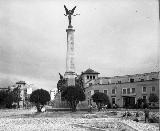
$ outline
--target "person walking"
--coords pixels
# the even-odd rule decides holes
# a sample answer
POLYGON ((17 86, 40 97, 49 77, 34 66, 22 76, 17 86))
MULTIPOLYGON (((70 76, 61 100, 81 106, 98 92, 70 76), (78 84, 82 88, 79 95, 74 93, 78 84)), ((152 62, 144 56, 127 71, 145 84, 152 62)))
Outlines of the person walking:
POLYGON ((89 112, 92 113, 92 104, 90 104, 89 107, 89 112))
POLYGON ((145 123, 149 121, 149 109, 147 107, 144 109, 145 119, 145 123))

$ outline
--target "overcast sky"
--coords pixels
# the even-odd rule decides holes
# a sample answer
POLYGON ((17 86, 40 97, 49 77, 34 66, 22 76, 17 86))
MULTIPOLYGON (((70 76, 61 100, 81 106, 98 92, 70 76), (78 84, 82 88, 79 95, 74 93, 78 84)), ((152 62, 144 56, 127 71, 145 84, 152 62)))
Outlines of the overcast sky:
POLYGON ((55 88, 59 77, 58 73, 64 74, 66 69, 65 70, 66 48, 67 50, 66 41, 67 35, 65 31, 68 25, 68 20, 66 16, 64 16, 65 11, 63 6, 66 5, 70 10, 76 5, 77 7, 75 12, 81 15, 73 17, 72 24, 75 29, 75 61, 76 73, 80 74, 80 73, 88 68, 91 68, 100 73, 100 76, 105 76, 107 77, 112 76, 142 73, 157 71, 159 67, 158 63, 159 57, 158 53, 159 47, 159 37, 158 0, 0 0, 0 84, 2 86, 11 81, 24 80, 29 84, 33 84, 37 87, 49 90, 55 88))

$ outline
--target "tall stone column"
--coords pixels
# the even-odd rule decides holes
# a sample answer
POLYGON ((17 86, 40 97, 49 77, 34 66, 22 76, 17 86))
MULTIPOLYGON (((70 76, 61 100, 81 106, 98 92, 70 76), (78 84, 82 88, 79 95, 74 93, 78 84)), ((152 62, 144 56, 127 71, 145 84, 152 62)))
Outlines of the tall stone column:
POLYGON ((74 55, 75 57, 74 50, 74 33, 75 31, 72 26, 68 26, 68 29, 66 29, 67 35, 67 47, 66 62, 66 71, 64 76, 65 76, 66 79, 67 77, 68 85, 75 85, 75 68, 74 55))

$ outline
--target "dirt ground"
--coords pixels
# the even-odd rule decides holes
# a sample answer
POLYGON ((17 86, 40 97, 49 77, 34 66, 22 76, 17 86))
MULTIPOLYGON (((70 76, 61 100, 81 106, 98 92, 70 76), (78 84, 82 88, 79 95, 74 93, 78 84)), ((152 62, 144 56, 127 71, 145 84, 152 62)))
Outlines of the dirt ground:
POLYGON ((108 112, 97 112, 89 113, 85 111, 78 111, 73 113, 69 111, 49 112, 37 113, 32 109, 28 110, 28 109, 24 110, 20 109, 14 109, 10 110, 0 110, 0 131, 159 131, 159 126, 154 125, 152 124, 140 122, 133 122, 135 121, 120 118, 120 116, 116 115, 117 116, 109 115, 112 113, 108 112))

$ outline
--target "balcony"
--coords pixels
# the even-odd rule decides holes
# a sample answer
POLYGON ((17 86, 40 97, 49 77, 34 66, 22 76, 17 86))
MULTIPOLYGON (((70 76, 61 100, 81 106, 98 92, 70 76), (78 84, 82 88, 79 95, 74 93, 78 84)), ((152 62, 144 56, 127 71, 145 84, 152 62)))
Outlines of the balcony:
POLYGON ((142 94, 147 94, 147 92, 143 92, 142 90, 142 94))
POLYGON ((122 96, 126 96, 131 97, 132 96, 136 96, 136 93, 131 93, 127 94, 122 94, 122 96))

